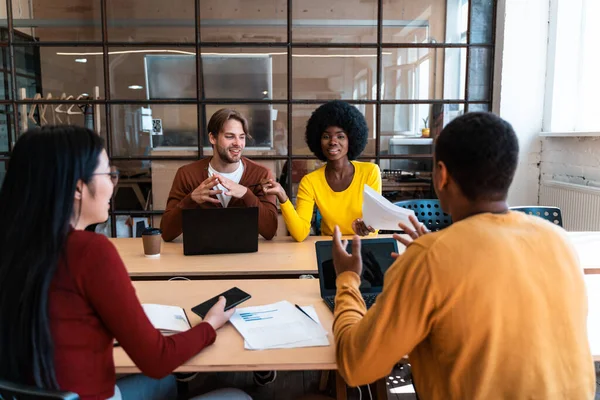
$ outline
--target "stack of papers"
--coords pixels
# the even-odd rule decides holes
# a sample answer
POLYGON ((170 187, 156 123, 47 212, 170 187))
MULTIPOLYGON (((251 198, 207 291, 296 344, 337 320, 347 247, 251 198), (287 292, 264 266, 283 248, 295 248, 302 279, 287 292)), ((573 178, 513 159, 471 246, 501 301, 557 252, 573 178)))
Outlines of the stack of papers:
POLYGON ((311 318, 304 314, 288 301, 282 301, 277 303, 261 306, 238 308, 230 321, 243 337, 245 341, 245 349, 255 350, 321 346, 329 346, 327 333, 320 323, 313 306, 301 307, 311 318))
POLYGON ((363 220, 366 225, 370 226, 376 230, 391 230, 395 231, 400 230, 397 223, 402 222, 410 226, 411 224, 408 218, 410 215, 415 216, 414 211, 393 204, 382 196, 369 186, 365 184, 363 198, 363 220))
POLYGON ((189 330, 191 327, 184 311, 181 307, 155 304, 141 304, 152 325, 166 335, 182 332, 189 330))

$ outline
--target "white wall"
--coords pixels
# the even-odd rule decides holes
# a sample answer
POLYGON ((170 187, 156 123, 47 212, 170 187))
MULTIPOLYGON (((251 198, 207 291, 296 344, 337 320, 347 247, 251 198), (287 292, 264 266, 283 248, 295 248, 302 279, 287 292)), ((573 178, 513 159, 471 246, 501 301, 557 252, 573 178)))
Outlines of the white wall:
POLYGON ((542 139, 541 166, 541 180, 553 180, 589 186, 600 187, 600 137, 549 137, 542 139))
POLYGON ((494 77, 494 96, 493 111, 512 124, 519 138, 520 150, 519 164, 508 200, 511 206, 538 204, 541 142, 538 136, 542 129, 546 67, 546 57, 548 30, 549 0, 500 0, 498 3, 496 45, 496 55, 494 77))

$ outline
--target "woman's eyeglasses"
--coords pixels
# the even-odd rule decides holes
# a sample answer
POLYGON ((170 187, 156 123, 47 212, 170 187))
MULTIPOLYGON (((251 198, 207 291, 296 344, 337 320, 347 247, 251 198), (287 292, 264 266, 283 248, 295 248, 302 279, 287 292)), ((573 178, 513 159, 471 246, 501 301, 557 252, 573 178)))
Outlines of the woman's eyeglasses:
POLYGON ((117 167, 111 166, 111 171, 106 173, 95 173, 92 175, 109 175, 112 182, 115 187, 118 182, 120 174, 120 171, 115 168, 117 167))

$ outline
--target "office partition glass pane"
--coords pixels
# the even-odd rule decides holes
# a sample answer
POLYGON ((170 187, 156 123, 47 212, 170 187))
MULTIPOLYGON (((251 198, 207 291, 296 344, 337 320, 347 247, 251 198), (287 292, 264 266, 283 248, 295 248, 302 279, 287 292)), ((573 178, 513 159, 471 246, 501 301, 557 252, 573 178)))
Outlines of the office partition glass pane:
POLYGON ((12 95, 12 80, 10 72, 9 52, 9 48, 6 46, 0 46, 0 100, 7 100, 11 99, 12 95))
POLYGON ((468 96, 468 100, 475 101, 484 101, 491 100, 490 95, 490 81, 493 67, 492 62, 492 52, 490 48, 486 48, 472 47, 470 51, 469 68, 468 66, 469 81, 468 88, 469 92, 468 96))
POLYGON ((293 1, 292 19, 292 36, 294 42, 341 43, 377 43, 377 1, 351 0, 324 0, 320 1, 293 1))
POLYGON ((200 25, 201 41, 206 42, 227 42, 231 43, 252 42, 286 43, 287 39, 287 0, 264 0, 259 3, 254 1, 224 0, 201 0, 200 5, 200 13, 201 21, 200 25))
POLYGON ((112 155, 117 156, 133 156, 137 157, 150 156, 177 156, 179 151, 191 151, 197 153, 198 139, 198 131, 197 106, 193 104, 189 105, 176 105, 154 104, 150 105, 141 103, 139 104, 111 105, 112 122, 112 155))
POLYGON ((468 0, 426 0, 422 1, 399 0, 383 2, 383 43, 466 43, 468 23, 468 0))
POLYGON ((87 128, 95 132, 101 136, 106 140, 106 119, 105 106, 100 104, 35 104, 22 104, 18 106, 19 110, 19 121, 21 134, 27 130, 42 126, 51 125, 73 125, 87 128))
POLYGON ((471 0, 472 6, 470 21, 470 42, 476 44, 482 43, 491 44, 493 41, 494 17, 494 0, 471 0))
POLYGON ((489 112, 490 110, 490 105, 488 104, 468 104, 468 107, 467 112, 489 112))
POLYGON ((431 154, 431 148, 419 147, 403 147, 403 145, 396 148, 395 144, 402 143, 425 143, 429 145, 445 125, 458 116, 464 114, 465 104, 400 104, 388 105, 381 105, 381 118, 380 151, 381 156, 404 154, 431 154), (422 130, 429 127, 429 136, 422 130), (401 152, 407 149, 411 151, 401 152), (412 139, 420 139, 416 141, 412 139))
POLYGON ((118 41, 123 42, 170 42, 195 43, 195 0, 171 0, 167 1, 153 0, 107 0, 107 7, 108 40, 112 42, 118 41))
POLYGON ((382 99, 391 100, 464 99, 466 76, 466 48, 437 49, 433 48, 384 48, 382 54, 382 99))
POLYGON ((195 47, 162 48, 150 47, 111 47, 109 51, 110 81, 111 99, 141 100, 150 99, 197 99, 196 74, 196 52, 195 47))
POLYGON ((201 95, 207 99, 247 99, 251 100, 266 99, 273 99, 280 100, 287 99, 287 47, 251 48, 244 47, 240 48, 234 47, 202 47, 202 53, 203 91, 201 95))
MULTIPOLYGON (((29 56, 23 55, 23 65, 16 65, 16 72, 27 76, 37 77, 40 81, 40 85, 43 90, 42 96, 47 99, 50 95, 52 99, 69 98, 94 97, 97 92, 100 98, 104 98, 104 75, 102 52, 102 47, 39 47, 39 58, 34 53, 29 56), (36 63, 40 63, 39 72, 36 75, 36 63)), ((27 53, 33 48, 15 46, 15 54, 27 53)), ((31 84, 25 83, 17 88, 18 94, 22 88, 31 84)), ((16 55, 15 61, 19 60, 16 55)))
POLYGON ((337 99, 348 100, 355 99, 372 100, 376 99, 376 87, 377 53, 376 49, 344 48, 340 49, 332 48, 297 48, 293 50, 292 81, 293 91, 292 95, 294 99, 324 100, 324 101, 337 99))
MULTIPOLYGON (((153 171, 153 162, 149 160, 141 161, 136 160, 126 161, 112 161, 112 165, 118 169, 120 173, 119 179, 115 189, 113 201, 113 209, 119 211, 127 210, 144 211, 153 210, 153 196, 167 196, 172 182, 171 171, 173 178, 178 167, 190 161, 157 161, 162 164, 156 167, 159 171, 158 174, 153 171), (153 173, 156 178, 161 178, 159 183, 157 183, 157 189, 160 193, 152 194, 152 183, 153 173)), ((164 204, 160 206, 164 209, 164 204)))
POLYGON ((0 188, 1 188, 6 174, 7 162, 8 161, 0 161, 0 188))
POLYGON ((421 159, 415 158, 381 159, 379 164, 382 172, 382 193, 389 201, 394 202, 417 198, 431 199, 436 197, 432 184, 431 161, 430 157, 421 159))
POLYGON ((12 109, 12 105, 0 105, 0 152, 5 153, 9 151, 9 141, 12 137, 14 141, 14 132, 15 134, 14 126, 12 109))
POLYGON ((15 39, 29 41, 33 39, 42 42, 52 42, 56 41, 67 42, 102 41, 101 16, 100 0, 90 0, 79 2, 75 5, 69 2, 45 1, 18 1, 12 0, 13 22, 15 29, 15 39))

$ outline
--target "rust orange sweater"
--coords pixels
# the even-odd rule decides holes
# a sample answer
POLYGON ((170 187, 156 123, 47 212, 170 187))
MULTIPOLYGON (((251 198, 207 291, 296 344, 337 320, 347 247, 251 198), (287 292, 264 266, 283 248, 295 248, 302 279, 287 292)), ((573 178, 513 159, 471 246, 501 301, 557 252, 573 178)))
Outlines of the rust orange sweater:
POLYGON ((417 392, 421 399, 593 399, 595 391, 595 372, 587 336, 587 304, 586 289, 577 256, 563 230, 542 219, 515 212, 503 214, 479 214, 458 222, 439 232, 426 235, 413 242, 386 273, 383 291, 368 313, 358 291, 360 279, 354 272, 346 272, 338 276, 334 329, 339 370, 350 385, 362 385, 385 376, 404 355, 409 355, 417 392))
MULTIPOLYGON (((221 204, 204 203, 198 204, 191 198, 191 194, 204 180, 208 179, 208 168, 211 156, 179 168, 177 172, 168 198, 165 212, 161 220, 162 237, 166 241, 171 241, 182 233, 182 208, 221 208, 221 204)), ((228 207, 258 207, 259 211, 258 232, 266 239, 272 239, 277 229, 277 212, 275 196, 264 194, 260 185, 261 180, 273 178, 271 172, 266 168, 242 156, 244 171, 239 184, 250 188, 242 198, 231 198, 228 207)))

